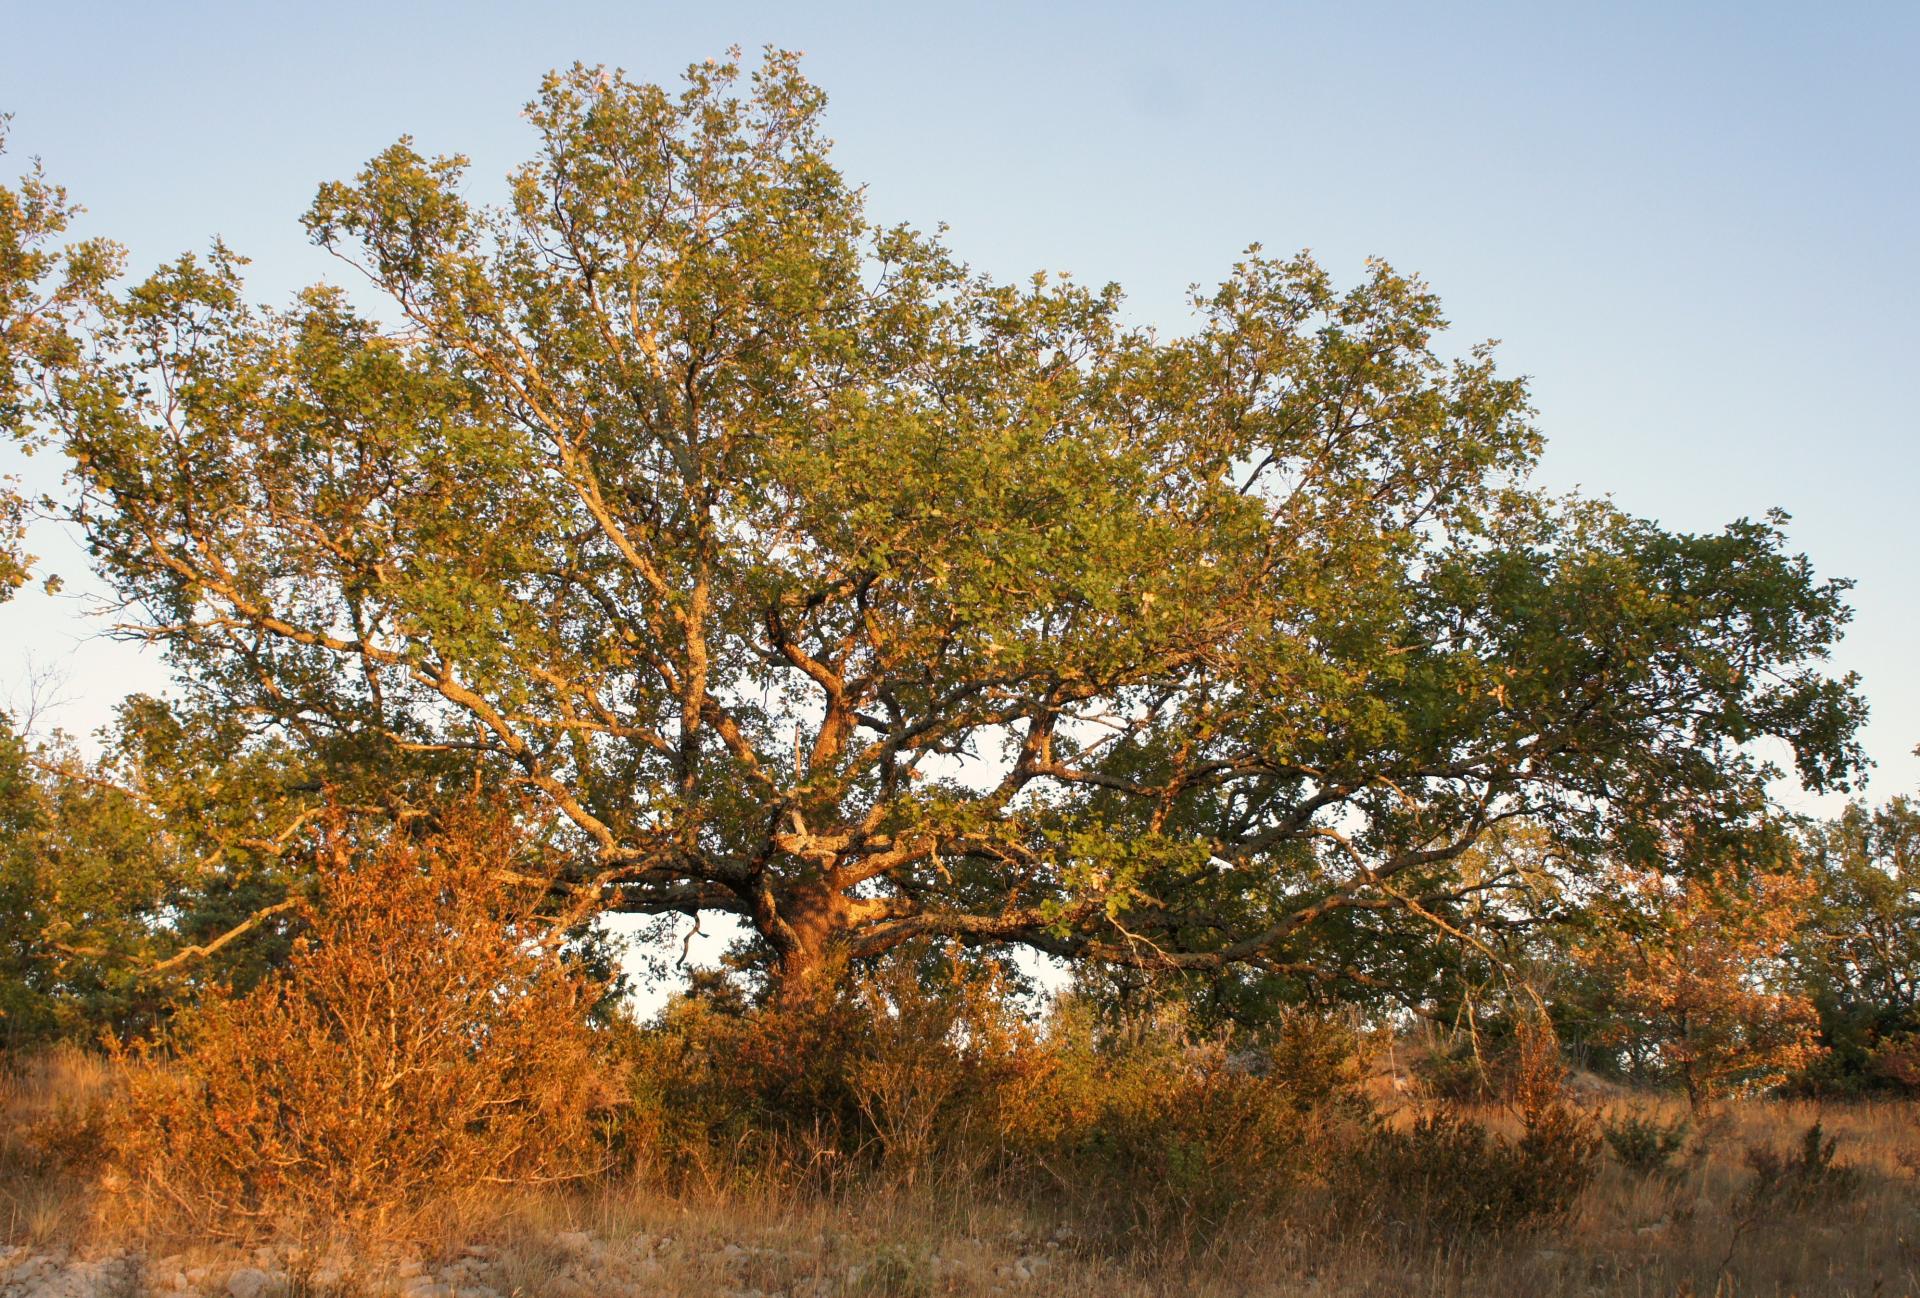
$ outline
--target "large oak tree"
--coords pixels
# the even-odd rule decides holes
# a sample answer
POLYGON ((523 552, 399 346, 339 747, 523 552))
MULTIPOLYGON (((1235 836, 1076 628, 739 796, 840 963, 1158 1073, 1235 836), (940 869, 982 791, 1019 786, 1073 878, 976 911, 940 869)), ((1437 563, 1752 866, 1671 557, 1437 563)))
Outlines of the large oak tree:
POLYGON ((1410 918, 1445 928, 1464 891, 1488 885, 1454 866, 1492 826, 1523 816, 1572 845, 1651 851, 1682 822, 1736 830, 1763 813, 1768 736, 1814 788, 1844 782, 1858 760, 1853 686, 1817 670, 1845 620, 1844 583, 1818 581, 1769 516, 1708 535, 1678 535, 1594 501, 1549 499, 1526 482, 1539 442, 1524 388, 1482 348, 1445 350, 1436 297, 1380 262, 1343 292, 1309 259, 1247 255, 1174 337, 1125 324, 1118 293, 1040 277, 1002 285, 960 263, 937 236, 876 224, 829 159, 820 92, 777 52, 748 77, 732 63, 695 66, 677 93, 585 67, 549 77, 527 112, 540 143, 498 207, 471 202, 462 159, 421 157, 405 139, 317 197, 307 228, 366 282, 311 290, 281 311, 249 306, 233 253, 184 258, 100 305, 85 350, 39 372, 36 418, 71 454, 81 521, 107 575, 203 699, 322 750, 466 764, 539 796, 581 845, 563 885, 620 912, 740 915, 784 988, 826 986, 836 965, 923 937, 1194 971, 1241 966, 1327 977, 1390 977, 1368 935, 1410 918))

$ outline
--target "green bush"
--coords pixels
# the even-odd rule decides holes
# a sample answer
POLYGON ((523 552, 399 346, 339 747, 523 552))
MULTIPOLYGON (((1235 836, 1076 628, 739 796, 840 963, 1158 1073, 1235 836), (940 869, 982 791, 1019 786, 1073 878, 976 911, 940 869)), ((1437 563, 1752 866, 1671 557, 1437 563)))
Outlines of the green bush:
POLYGON ((1851 1199, 1860 1190, 1861 1178, 1857 1169, 1834 1162, 1838 1138, 1824 1136, 1822 1124, 1817 1120, 1804 1132, 1797 1149, 1785 1154, 1765 1145, 1749 1146, 1745 1159, 1754 1176, 1742 1196, 1742 1207, 1753 1216, 1771 1210, 1796 1212, 1833 1206, 1851 1199))
POLYGON ((711 979, 669 1005, 656 1022, 629 1035, 632 1090, 626 1136, 632 1152, 672 1178, 691 1177, 709 1184, 763 1179, 831 1185, 849 1174, 879 1170, 910 1182, 936 1158, 945 1166, 972 1170, 982 1159, 994 1106, 1009 1089, 1010 1075, 1031 1052, 1026 1028, 992 977, 949 965, 941 976, 927 976, 925 952, 855 977, 844 993, 817 1003, 753 1006, 711 979))
POLYGON ((1526 1110, 1520 1135, 1510 1139, 1497 1135, 1485 1123, 1449 1105, 1418 1116, 1407 1128, 1378 1127, 1365 1160, 1356 1170, 1366 1181, 1354 1196, 1355 1202, 1369 1204, 1384 1223, 1420 1234, 1468 1232, 1499 1233, 1534 1228, 1565 1217, 1598 1172, 1600 1142, 1587 1120, 1563 1104, 1545 1103, 1526 1110))
POLYGON ((1616 1161, 1629 1172, 1643 1177, 1671 1173, 1674 1159, 1684 1146, 1691 1125, 1684 1116, 1670 1123, 1662 1122, 1657 1116, 1636 1111, 1617 1117, 1605 1117, 1600 1120, 1600 1132, 1616 1161))
POLYGON ((1037 1028, 1010 1014, 999 989, 960 977, 928 977, 925 963, 899 962, 854 979, 852 992, 815 1007, 753 1007, 709 988, 678 1001, 632 1041, 630 1139, 660 1170, 710 1183, 806 1180, 830 1190, 875 1173, 908 1182, 930 1167, 959 1183, 987 1182, 1070 1214, 1083 1237, 1106 1247, 1173 1257, 1248 1224, 1321 1211, 1330 1198, 1422 1233, 1518 1230, 1565 1215, 1597 1171, 1601 1142, 1589 1123, 1538 1086, 1520 1103, 1521 1130, 1503 1137, 1457 1108, 1444 1108, 1398 1130, 1382 1122, 1363 1095, 1362 1038, 1351 1022, 1299 1013, 1282 1017, 1256 1045, 1222 1032, 1198 1033, 1176 1007, 1117 1020, 1069 997, 1037 1028))

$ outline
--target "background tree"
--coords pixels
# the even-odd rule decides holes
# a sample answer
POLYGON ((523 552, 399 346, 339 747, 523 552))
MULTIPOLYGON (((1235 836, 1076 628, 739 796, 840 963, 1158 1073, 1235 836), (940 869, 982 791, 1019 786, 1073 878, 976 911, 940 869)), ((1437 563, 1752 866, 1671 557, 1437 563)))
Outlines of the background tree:
POLYGON ((1344 293, 1310 260, 1248 254, 1176 339, 1122 325, 1118 293, 1054 280, 997 285, 912 228, 875 226, 828 158, 820 95, 786 54, 770 53, 743 94, 735 63, 696 65, 679 94, 588 67, 549 77, 528 112, 540 145, 498 209, 469 202, 460 158, 424 159, 403 139, 351 182, 324 185, 307 221, 315 239, 368 277, 391 318, 368 318, 339 289, 313 288, 283 311, 249 307, 233 253, 184 258, 101 306, 84 352, 41 367, 33 416, 72 456, 78 520, 142 633, 168 647, 192 708, 290 738, 331 772, 471 768, 540 796, 578 845, 557 883, 611 911, 740 915, 783 988, 830 987, 837 965, 925 937, 1204 973, 1239 965, 1315 979, 1363 969, 1383 915, 1441 922, 1472 893, 1459 865, 1492 826, 1524 817, 1571 846, 1630 858, 1683 827, 1735 837, 1765 820, 1763 735, 1784 739, 1809 787, 1842 785, 1858 760, 1853 688, 1815 669, 1845 621, 1844 590, 1786 552, 1778 516, 1695 537, 1524 487, 1538 444, 1521 382, 1499 375, 1486 348, 1446 360, 1436 297, 1380 262, 1344 293))
POLYGON ((1819 1018, 1811 1001, 1793 985, 1786 957, 1817 890, 1813 879, 1799 870, 1757 871, 1727 866, 1684 879, 1625 866, 1609 874, 1587 916, 1590 934, 1572 949, 1592 981, 1586 1011, 1601 1020, 1591 1039, 1628 1053, 1635 1072, 1678 1081, 1696 1110, 1733 1091, 1774 1085, 1805 1070, 1817 1060, 1819 1018))
MULTIPOLYGON (((76 316, 119 271, 122 259, 118 246, 99 239, 63 246, 58 242, 80 210, 63 188, 48 181, 37 162, 14 188, 0 184, 0 433, 22 436, 32 432, 33 382, 77 359, 79 343, 71 328, 76 316)), ((32 558, 25 553, 25 502, 11 481, 0 479, 0 603, 25 581, 32 558)), ((0 114, 0 155, 5 154, 10 118, 0 114)))
POLYGON ((1246 963, 1191 971, 1154 964, 1084 962, 1076 968, 1076 994, 1126 1018, 1164 1001, 1178 1001, 1186 1018, 1200 1026, 1263 1030, 1285 1019, 1291 1007, 1327 1013, 1337 1007, 1357 1007, 1384 1020, 1408 1021, 1410 1015, 1453 1032, 1468 1055, 1489 1031, 1504 1043, 1566 972, 1566 922, 1573 912, 1564 897, 1593 871, 1587 858, 1568 856, 1544 827, 1517 819, 1496 823, 1449 867, 1445 892, 1400 897, 1394 905, 1351 906, 1321 922, 1315 939, 1322 956, 1313 964, 1246 963))
POLYGON ((302 859, 321 803, 316 787, 301 791, 299 757, 285 744, 231 749, 236 731, 181 718, 155 700, 137 696, 125 702, 98 758, 87 758, 69 736, 36 741, 7 727, 0 736, 0 1040, 13 1047, 57 1036, 89 1041, 148 1032, 208 986, 248 988, 286 956, 291 892, 308 882, 302 859))
POLYGON ((1856 802, 1834 820, 1815 825, 1807 837, 1806 855, 1814 883, 1813 899, 1793 953, 1800 977, 1819 1013, 1822 1039, 1829 1052, 1808 1084, 1845 1089, 1920 1085, 1920 865, 1920 804, 1900 796, 1876 811, 1856 802))

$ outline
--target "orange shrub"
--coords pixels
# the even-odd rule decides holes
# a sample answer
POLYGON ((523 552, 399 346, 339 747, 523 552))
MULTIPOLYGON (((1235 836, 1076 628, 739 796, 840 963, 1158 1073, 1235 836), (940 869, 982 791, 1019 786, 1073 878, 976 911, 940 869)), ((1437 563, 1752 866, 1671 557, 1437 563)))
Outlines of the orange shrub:
POLYGON ((319 869, 319 905, 303 908, 307 928, 285 973, 244 996, 217 996, 184 1017, 170 1040, 171 1058, 154 1053, 133 1069, 123 1153, 127 1177, 148 1205, 205 1232, 249 1235, 307 1220, 347 1223, 373 1232, 406 1232, 423 1212, 498 1183, 576 1177, 602 1162, 598 1116, 612 1087, 588 1014, 603 988, 563 955, 561 937, 538 911, 541 890, 513 872, 518 841, 509 819, 467 816, 445 834, 417 841, 397 833, 375 848, 353 852, 337 847, 319 869))

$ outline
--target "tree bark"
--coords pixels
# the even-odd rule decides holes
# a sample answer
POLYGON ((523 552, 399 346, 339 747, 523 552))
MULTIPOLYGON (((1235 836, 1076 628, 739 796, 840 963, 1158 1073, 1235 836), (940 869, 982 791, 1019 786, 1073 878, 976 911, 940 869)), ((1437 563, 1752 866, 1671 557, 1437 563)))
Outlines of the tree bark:
POLYGON ((846 937, 851 916, 848 898, 821 881, 811 880, 785 891, 778 899, 774 924, 761 924, 761 932, 769 934, 777 954, 773 971, 772 1002, 786 1008, 817 1007, 835 995, 846 963, 846 937))

